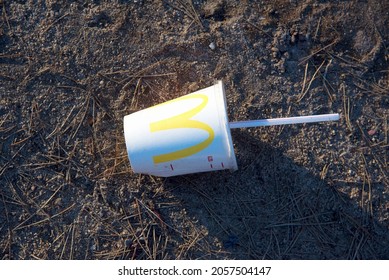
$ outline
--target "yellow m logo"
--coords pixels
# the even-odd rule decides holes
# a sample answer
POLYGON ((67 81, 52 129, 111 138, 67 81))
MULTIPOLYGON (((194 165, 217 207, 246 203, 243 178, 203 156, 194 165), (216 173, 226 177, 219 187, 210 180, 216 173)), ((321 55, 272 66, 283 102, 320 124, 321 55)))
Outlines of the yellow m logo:
POLYGON ((185 96, 167 102, 160 105, 163 105, 178 101, 190 99, 201 99, 202 101, 199 105, 188 111, 178 115, 162 120, 154 122, 150 124, 150 131, 155 132, 165 130, 183 128, 195 128, 205 130, 208 134, 208 138, 201 142, 193 146, 187 148, 172 152, 153 156, 153 161, 155 164, 160 163, 171 161, 190 156, 201 151, 211 144, 215 137, 213 129, 208 125, 202 122, 195 120, 189 119, 197 114, 207 105, 208 99, 207 95, 199 94, 193 94, 185 96))

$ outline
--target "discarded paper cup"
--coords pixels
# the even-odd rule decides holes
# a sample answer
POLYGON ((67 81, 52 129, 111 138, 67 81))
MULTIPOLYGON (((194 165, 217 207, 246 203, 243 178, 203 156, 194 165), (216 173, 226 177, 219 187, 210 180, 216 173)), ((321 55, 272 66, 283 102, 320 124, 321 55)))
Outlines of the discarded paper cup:
POLYGON ((130 162, 134 172, 166 177, 191 173, 211 171, 226 169, 237 170, 237 164, 230 132, 226 109, 226 101, 223 83, 219 81, 215 85, 181 97, 134 113, 124 117, 124 129, 126 145, 130 162))
POLYGON ((124 132, 129 159, 134 172, 166 177, 191 173, 213 171, 224 169, 238 170, 230 132, 230 129, 250 127, 334 121, 339 120, 339 114, 328 114, 269 119, 228 122, 224 87, 222 81, 218 81, 215 85, 124 117, 124 132))

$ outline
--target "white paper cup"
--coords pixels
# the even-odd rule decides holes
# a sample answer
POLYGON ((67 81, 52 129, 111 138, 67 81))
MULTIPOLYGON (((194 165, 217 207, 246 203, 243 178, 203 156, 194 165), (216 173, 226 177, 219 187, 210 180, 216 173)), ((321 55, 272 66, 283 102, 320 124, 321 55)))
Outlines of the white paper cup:
POLYGON ((226 110, 226 103, 224 87, 222 81, 218 81, 215 85, 164 103, 142 110, 124 117, 124 131, 127 150, 131 165, 134 172, 165 177, 192 173, 221 170, 223 169, 238 170, 226 110))

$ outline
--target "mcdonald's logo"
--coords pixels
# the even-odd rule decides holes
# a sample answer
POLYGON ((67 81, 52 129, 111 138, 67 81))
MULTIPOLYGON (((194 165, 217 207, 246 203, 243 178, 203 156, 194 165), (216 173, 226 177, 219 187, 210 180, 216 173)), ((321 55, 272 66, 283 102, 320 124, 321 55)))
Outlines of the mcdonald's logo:
POLYGON ((193 146, 172 152, 153 156, 153 162, 156 164, 171 161, 190 156, 199 152, 209 146, 213 142, 215 135, 213 130, 210 126, 203 122, 190 119, 194 116, 200 112, 204 109, 208 102, 208 96, 201 94, 192 94, 185 96, 181 97, 164 103, 156 106, 162 106, 169 103, 173 103, 179 101, 191 99, 200 99, 202 102, 195 107, 181 114, 158 121, 150 123, 150 132, 156 132, 166 130, 184 128, 191 128, 202 129, 208 133, 208 137, 203 141, 193 146))

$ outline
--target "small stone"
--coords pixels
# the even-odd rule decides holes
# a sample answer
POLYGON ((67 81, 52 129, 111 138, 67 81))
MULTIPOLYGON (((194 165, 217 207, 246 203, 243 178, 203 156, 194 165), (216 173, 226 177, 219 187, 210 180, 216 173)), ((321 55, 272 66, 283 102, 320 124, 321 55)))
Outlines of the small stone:
POLYGON ((373 130, 369 130, 368 133, 370 136, 374 135, 376 132, 376 130, 372 129, 373 130))
POLYGON ((209 48, 212 50, 215 50, 216 48, 216 46, 214 42, 212 42, 209 44, 209 48))
POLYGON ((292 35, 291 38, 291 43, 294 44, 297 42, 297 36, 296 35, 292 35))

